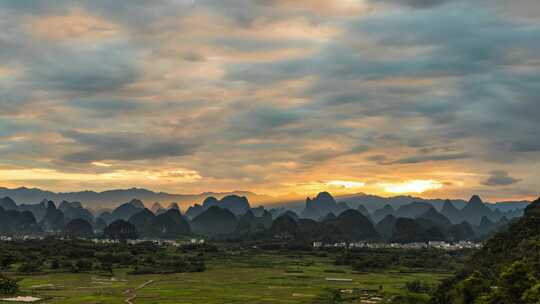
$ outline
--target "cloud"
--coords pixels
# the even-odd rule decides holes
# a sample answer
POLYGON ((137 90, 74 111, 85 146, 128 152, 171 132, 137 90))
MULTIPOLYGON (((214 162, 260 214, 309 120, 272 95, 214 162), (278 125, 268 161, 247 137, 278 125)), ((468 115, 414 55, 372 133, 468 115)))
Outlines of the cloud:
POLYGON ((85 182, 72 181, 70 186, 103 185, 89 182, 92 175, 113 170, 173 172, 175 167, 200 173, 200 179, 188 191, 243 188, 290 192, 286 187, 308 181, 366 181, 366 191, 384 191, 372 185, 385 181, 398 183, 405 180, 440 180, 444 186, 440 193, 463 194, 478 183, 478 176, 468 176, 472 172, 487 172, 503 163, 512 165, 512 174, 529 177, 517 189, 491 186, 490 194, 510 197, 533 191, 538 180, 539 146, 532 141, 540 131, 538 120, 540 25, 535 1, 529 0, 511 5, 502 0, 488 1, 437 0, 305 1, 265 0, 261 1, 171 0, 157 1, 43 1, 9 0, 0 2, 0 92, 1 165, 45 169, 86 174, 85 182))
POLYGON ((37 87, 71 91, 78 91, 86 93, 94 93, 106 91, 114 91, 134 82, 138 78, 137 59, 137 55, 127 45, 114 43, 90 49, 83 49, 75 50, 71 49, 49 50, 35 59, 36 63, 32 67, 28 74, 29 81, 33 82, 37 87))
POLYGON ((488 173, 490 174, 488 178, 482 182, 483 185, 490 186, 506 186, 511 185, 517 183, 521 181, 521 179, 515 178, 509 176, 508 172, 501 170, 495 170, 488 173))
POLYGON ((236 115, 229 118, 227 122, 231 129, 230 132, 231 137, 251 137, 256 138, 278 132, 282 129, 300 120, 302 115, 297 110, 291 109, 282 109, 271 106, 258 106, 236 115))
POLYGON ((62 133, 64 137, 73 140, 76 145, 84 148, 81 151, 68 154, 63 156, 64 161, 79 163, 90 163, 98 161, 115 160, 133 160, 156 159, 169 157, 191 155, 194 151, 196 144, 191 140, 183 140, 179 138, 150 138, 141 133, 131 133, 125 132, 111 133, 95 133, 72 131, 66 131, 62 133))
POLYGON ((466 153, 451 153, 447 154, 438 154, 418 155, 404 158, 384 163, 387 164, 414 164, 426 162, 434 162, 441 161, 456 160, 470 158, 472 154, 466 153))
POLYGON ((436 6, 441 5, 447 2, 453 1, 455 0, 373 0, 376 2, 388 2, 397 4, 402 5, 410 6, 416 8, 428 8, 436 6))

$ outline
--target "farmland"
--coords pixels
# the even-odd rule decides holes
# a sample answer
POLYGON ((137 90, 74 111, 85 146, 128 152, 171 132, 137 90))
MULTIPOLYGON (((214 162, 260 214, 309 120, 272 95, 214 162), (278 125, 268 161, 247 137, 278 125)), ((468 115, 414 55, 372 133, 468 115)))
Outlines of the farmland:
POLYGON ((132 275, 127 268, 115 268, 112 275, 104 275, 100 273, 81 273, 47 272, 39 274, 25 275, 12 274, 20 279, 21 294, 42 298, 44 303, 234 303, 333 303, 337 296, 347 303, 389 303, 394 296, 408 293, 404 287, 407 282, 418 281, 434 285, 448 274, 433 271, 395 268, 382 271, 373 270, 362 272, 345 265, 335 265, 334 253, 322 254, 311 252, 284 252, 253 250, 229 250, 225 252, 210 253, 206 258, 206 271, 200 272, 132 275))

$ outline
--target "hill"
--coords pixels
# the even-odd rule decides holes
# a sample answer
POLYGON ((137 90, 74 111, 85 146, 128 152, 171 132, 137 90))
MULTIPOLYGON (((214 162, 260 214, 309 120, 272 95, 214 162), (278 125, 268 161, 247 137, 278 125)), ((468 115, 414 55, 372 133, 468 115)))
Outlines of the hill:
POLYGON ((474 225, 479 225, 481 221, 482 217, 492 218, 494 212, 483 202, 479 196, 473 195, 469 201, 466 205, 461 211, 462 219, 474 225))
POLYGON ((197 234, 214 236, 215 235, 224 235, 232 233, 236 228, 237 224, 237 220, 235 216, 232 212, 227 209, 221 208, 217 206, 212 206, 193 219, 191 226, 193 233, 197 234))
POLYGON ((540 302, 540 242, 540 198, 526 208, 524 216, 503 231, 498 233, 493 237, 468 261, 464 270, 443 283, 434 294, 431 303, 439 304, 478 303, 524 304, 540 302))

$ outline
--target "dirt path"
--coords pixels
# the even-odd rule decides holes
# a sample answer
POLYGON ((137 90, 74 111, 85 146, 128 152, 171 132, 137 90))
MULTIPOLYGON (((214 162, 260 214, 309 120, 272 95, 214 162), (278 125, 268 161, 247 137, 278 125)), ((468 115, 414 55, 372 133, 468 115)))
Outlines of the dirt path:
POLYGON ((131 301, 136 300, 134 299, 138 296, 135 293, 135 291, 139 290, 153 283, 156 280, 150 280, 148 281, 147 281, 137 287, 133 289, 128 289, 125 291, 124 292, 125 295, 129 295, 130 296, 123 301, 127 304, 135 304, 131 301))

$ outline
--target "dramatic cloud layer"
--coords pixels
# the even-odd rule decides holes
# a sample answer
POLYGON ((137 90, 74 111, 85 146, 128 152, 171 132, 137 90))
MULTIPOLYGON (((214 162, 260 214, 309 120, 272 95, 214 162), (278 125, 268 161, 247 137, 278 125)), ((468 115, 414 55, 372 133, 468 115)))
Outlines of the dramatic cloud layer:
POLYGON ((493 1, 435 0, 235 1, 193 0, 138 1, 40 1, 11 0, 0 2, 0 170, 1 186, 35 186, 57 190, 98 189, 135 186, 175 192, 219 191, 245 189, 275 195, 297 192, 303 195, 324 189, 340 192, 421 193, 426 196, 466 197, 477 192, 490 199, 533 198, 540 180, 539 104, 540 88, 540 9, 536 1, 493 1))

